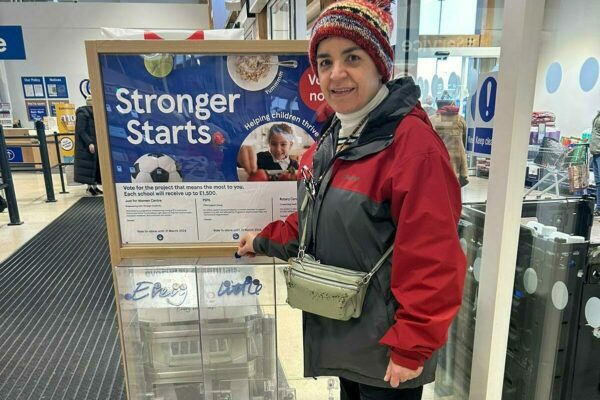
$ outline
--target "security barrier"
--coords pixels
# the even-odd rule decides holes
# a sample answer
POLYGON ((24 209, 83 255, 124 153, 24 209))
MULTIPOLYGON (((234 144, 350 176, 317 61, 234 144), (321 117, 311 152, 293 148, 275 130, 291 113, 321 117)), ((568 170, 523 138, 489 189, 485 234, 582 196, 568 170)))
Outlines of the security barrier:
MULTIPOLYGON (((54 191, 49 154, 48 153, 47 142, 44 125, 42 121, 36 121, 35 124, 36 135, 38 143, 23 144, 19 144, 19 147, 28 147, 39 148, 41 162, 26 163, 12 164, 14 165, 18 165, 18 171, 35 172, 43 172, 46 194, 46 202, 56 202, 54 191), (22 167, 22 165, 27 165, 27 167, 22 167)), ((24 137, 13 136, 15 137, 5 137, 6 141, 13 140, 22 141, 24 137)))
POLYGON ((7 206, 10 222, 8 225, 20 225, 24 223, 20 219, 16 197, 13 183, 11 170, 9 165, 7 151, 3 128, 0 125, 0 172, 1 176, 0 185, 0 190, 4 190, 6 196, 7 206))

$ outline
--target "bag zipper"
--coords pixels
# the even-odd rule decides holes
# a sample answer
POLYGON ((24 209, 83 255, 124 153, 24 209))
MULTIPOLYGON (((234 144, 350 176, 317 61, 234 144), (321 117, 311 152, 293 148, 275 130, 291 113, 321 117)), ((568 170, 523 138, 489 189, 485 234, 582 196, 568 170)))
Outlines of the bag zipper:
POLYGON ((317 277, 313 275, 306 273, 290 268, 289 267, 290 274, 297 274, 309 280, 320 283, 335 286, 349 289, 353 290, 357 292, 359 291, 359 287, 348 284, 341 283, 333 281, 328 279, 317 277))
MULTIPOLYGON (((343 269, 345 270, 341 271, 337 271, 336 269, 335 273, 345 274, 346 275, 360 277, 358 276, 362 276, 366 273, 356 271, 348 270, 343 269)), ((331 271, 331 270, 321 265, 316 261, 313 263, 315 264, 311 263, 310 267, 320 269, 326 271, 331 271)), ((343 268, 338 268, 341 269, 343 268)))

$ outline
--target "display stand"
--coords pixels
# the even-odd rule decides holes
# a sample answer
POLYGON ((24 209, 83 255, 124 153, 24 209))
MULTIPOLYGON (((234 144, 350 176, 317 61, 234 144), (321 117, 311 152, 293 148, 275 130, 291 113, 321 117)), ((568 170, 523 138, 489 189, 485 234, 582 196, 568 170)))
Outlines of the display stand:
POLYGON ((5 102, 0 102, 0 125, 4 128, 12 128, 13 124, 12 113, 11 103, 5 102))
POLYGON ((256 154, 267 150, 273 124, 284 130, 290 143, 289 160, 296 161, 318 136, 321 122, 322 95, 306 55, 307 41, 94 41, 86 43, 110 250, 129 399, 293 399, 298 398, 337 399, 337 382, 334 378, 304 379, 303 370, 301 312, 287 306, 282 264, 272 258, 234 259, 238 240, 245 232, 257 230, 272 220, 284 218, 296 209, 296 186, 293 162, 280 162, 281 170, 269 170, 252 166, 256 154))

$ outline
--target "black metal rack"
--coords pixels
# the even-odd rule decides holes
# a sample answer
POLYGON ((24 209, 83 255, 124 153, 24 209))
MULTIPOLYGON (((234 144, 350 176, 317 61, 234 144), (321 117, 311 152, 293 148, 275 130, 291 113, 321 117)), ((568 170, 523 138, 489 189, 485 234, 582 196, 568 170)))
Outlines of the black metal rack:
MULTIPOLYGON (((28 147, 39 148, 41 162, 37 163, 13 163, 12 166, 16 166, 18 171, 35 172, 43 172, 46 194, 46 202, 56 202, 54 191, 50 161, 47 146, 47 142, 44 125, 42 121, 36 121, 35 124, 36 136, 38 143, 24 144, 18 145, 21 147, 28 147), (33 167, 41 164, 41 168, 33 167)), ((23 140, 24 137, 14 136, 16 137, 4 137, 5 140, 23 140)))

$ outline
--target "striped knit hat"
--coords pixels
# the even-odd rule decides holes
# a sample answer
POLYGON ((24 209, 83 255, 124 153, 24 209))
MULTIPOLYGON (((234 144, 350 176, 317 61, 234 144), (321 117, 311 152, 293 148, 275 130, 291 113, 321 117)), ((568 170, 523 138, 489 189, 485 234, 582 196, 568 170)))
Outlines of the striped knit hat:
POLYGON ((393 21, 390 11, 390 0, 375 0, 371 2, 367 0, 342 0, 332 4, 323 11, 314 24, 309 45, 309 56, 314 73, 318 72, 317 67, 316 54, 319 43, 329 37, 341 37, 352 41, 366 51, 374 62, 381 76, 384 83, 392 79, 394 53, 389 40, 393 27, 393 21))

